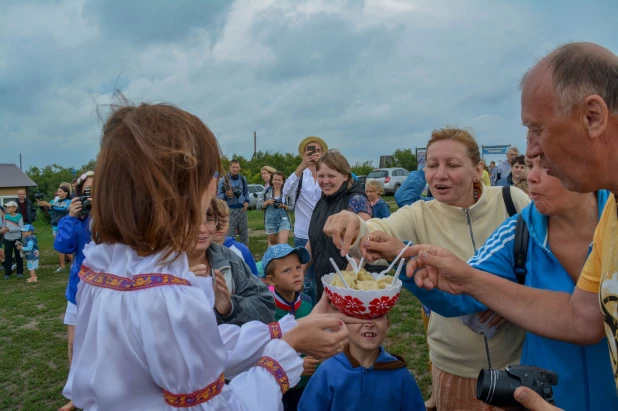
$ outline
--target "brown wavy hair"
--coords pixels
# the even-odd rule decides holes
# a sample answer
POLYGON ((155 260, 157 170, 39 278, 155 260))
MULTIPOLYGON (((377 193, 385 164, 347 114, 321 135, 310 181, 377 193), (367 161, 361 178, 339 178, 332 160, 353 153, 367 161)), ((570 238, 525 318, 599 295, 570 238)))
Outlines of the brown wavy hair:
POLYGON ((347 160, 338 150, 331 149, 324 153, 321 157, 316 164, 316 170, 319 170, 321 165, 323 164, 343 175, 348 176, 347 185, 349 189, 352 185, 353 181, 350 164, 347 160))
POLYGON ((163 252, 162 260, 174 254, 192 250, 199 233, 200 225, 205 219, 200 201, 220 166, 220 150, 213 133, 198 117, 168 104, 142 104, 138 106, 116 106, 103 126, 100 152, 97 162, 93 185, 98 188, 93 194, 93 235, 95 243, 120 243, 128 245, 141 255, 146 256, 163 252))

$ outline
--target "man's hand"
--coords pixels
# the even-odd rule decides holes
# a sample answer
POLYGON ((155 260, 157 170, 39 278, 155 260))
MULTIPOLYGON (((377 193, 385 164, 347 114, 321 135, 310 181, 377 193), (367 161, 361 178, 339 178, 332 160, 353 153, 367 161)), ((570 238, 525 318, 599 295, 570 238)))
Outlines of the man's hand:
POLYGON ((310 356, 306 356, 303 360, 303 371, 302 376, 312 376, 315 372, 320 361, 310 356))
POLYGON ((547 402, 543 399, 535 392, 529 388, 525 387, 520 387, 515 390, 514 397, 518 402, 531 411, 563 411, 563 410, 552 405, 547 402))
POLYGON ((71 204, 69 208, 69 215, 76 218, 78 217, 82 209, 82 203, 79 197, 76 197, 71 200, 71 204))
POLYGON ((466 262, 461 260, 448 250, 436 246, 426 245, 416 245, 408 248, 405 252, 403 256, 407 258, 417 256, 416 258, 409 259, 406 268, 406 275, 410 278, 414 277, 414 280, 417 286, 430 290, 437 288, 450 294, 461 294, 466 293, 466 285, 469 280, 469 276, 470 268, 466 262))
POLYGON ((379 231, 376 231, 363 237, 359 243, 361 253, 368 262, 376 261, 380 259, 384 259, 392 262, 397 256, 401 249, 402 249, 406 246, 402 241, 383 232, 379 231))
POLYGON ((328 218, 324 226, 324 232, 327 236, 332 237, 334 245, 341 250, 341 255, 344 256, 348 253, 351 246, 359 235, 360 229, 360 224, 358 216, 351 212, 344 210, 328 218))
POLYGON ((224 278, 222 274, 219 270, 214 270, 215 274, 214 288, 215 298, 215 308, 219 314, 225 317, 231 313, 232 307, 231 295, 228 289, 224 278))
POLYGON ((243 211, 247 211, 248 209, 249 204, 250 203, 246 202, 243 205, 243 211))
POLYGON ((22 245, 17 245, 16 248, 18 250, 22 250, 22 245))

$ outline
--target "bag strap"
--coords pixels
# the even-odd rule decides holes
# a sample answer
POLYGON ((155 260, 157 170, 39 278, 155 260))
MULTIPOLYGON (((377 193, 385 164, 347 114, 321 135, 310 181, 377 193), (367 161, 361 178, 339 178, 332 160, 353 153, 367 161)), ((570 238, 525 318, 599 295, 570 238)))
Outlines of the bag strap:
POLYGON ((502 188, 502 192, 504 203, 508 213, 509 217, 511 217, 516 214, 517 214, 517 212, 516 208, 512 199, 511 191, 511 187, 509 186, 503 186, 502 188))
POLYGON ((524 220, 521 214, 517 217, 517 220, 514 242, 514 270, 519 284, 524 284, 527 271, 526 266, 527 254, 527 250, 529 238, 529 233, 526 222, 524 220))
POLYGON ((302 174, 301 172, 301 175, 299 179, 299 182, 296 192, 295 204, 297 202, 301 192, 304 175, 304 170, 302 174))

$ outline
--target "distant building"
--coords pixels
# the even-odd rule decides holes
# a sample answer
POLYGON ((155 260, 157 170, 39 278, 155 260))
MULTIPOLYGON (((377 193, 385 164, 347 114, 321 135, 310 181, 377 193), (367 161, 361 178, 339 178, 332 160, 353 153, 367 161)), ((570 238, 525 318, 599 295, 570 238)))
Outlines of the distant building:
POLYGON ((0 163, 0 206, 10 201, 18 201, 17 192, 21 189, 28 191, 29 188, 38 186, 37 184, 26 175, 16 164, 0 163))
POLYGON ((380 156, 379 168, 389 168, 394 160, 393 156, 391 155, 387 155, 389 156, 380 156))

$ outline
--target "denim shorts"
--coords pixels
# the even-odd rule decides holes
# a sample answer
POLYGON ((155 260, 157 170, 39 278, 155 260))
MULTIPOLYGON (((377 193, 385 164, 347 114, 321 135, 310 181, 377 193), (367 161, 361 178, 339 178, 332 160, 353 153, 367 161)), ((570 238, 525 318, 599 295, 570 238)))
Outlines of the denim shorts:
POLYGON ((283 209, 271 209, 267 211, 265 217, 265 230, 267 235, 277 234, 281 231, 288 230, 288 232, 291 228, 289 216, 283 209))

